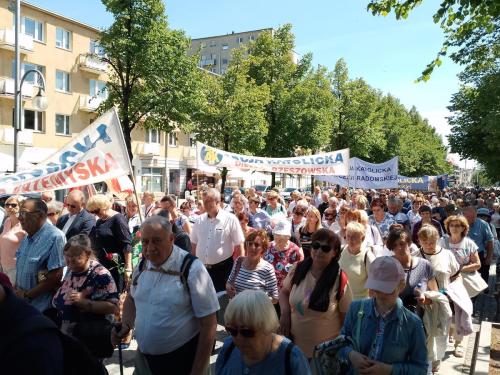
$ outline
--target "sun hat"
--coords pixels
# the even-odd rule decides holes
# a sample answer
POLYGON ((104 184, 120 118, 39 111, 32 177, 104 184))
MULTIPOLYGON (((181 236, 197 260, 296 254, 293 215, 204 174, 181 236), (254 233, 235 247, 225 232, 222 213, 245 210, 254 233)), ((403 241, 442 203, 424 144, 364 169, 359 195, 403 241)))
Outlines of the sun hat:
POLYGON ((285 235, 290 236, 291 234, 291 224, 288 220, 284 219, 280 219, 282 220, 277 221, 274 227, 273 231, 273 235, 285 235))
POLYGON ((383 256, 376 258, 370 266, 367 280, 365 284, 365 288, 388 294, 392 293, 401 281, 405 279, 405 272, 400 262, 394 258, 389 256, 383 256))

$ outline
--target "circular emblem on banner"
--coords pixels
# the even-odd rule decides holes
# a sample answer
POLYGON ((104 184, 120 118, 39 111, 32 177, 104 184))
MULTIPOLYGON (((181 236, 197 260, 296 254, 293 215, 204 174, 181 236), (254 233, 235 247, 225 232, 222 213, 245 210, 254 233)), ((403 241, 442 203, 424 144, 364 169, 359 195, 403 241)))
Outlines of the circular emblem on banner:
POLYGON ((222 161, 223 155, 219 153, 214 149, 209 147, 203 146, 201 149, 201 159, 207 164, 211 166, 215 166, 219 164, 222 161))

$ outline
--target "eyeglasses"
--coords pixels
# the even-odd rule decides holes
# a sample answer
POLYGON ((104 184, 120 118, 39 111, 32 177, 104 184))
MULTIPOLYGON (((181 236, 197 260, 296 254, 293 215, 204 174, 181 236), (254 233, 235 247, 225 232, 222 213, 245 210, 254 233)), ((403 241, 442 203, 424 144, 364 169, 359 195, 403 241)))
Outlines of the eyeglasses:
POLYGON ((59 212, 51 212, 47 213, 47 216, 51 217, 59 214, 59 212))
POLYGON ((16 203, 6 203, 5 205, 6 209, 8 207, 15 208, 19 205, 16 203))
POLYGON ((66 204, 67 207, 75 209, 79 207, 78 206, 71 204, 66 204))
POLYGON ((262 244, 261 243, 257 243, 253 241, 245 241, 245 245, 246 247, 250 247, 252 246, 256 248, 262 248, 262 244))
POLYGON ((320 248, 323 252, 327 253, 331 251, 332 250, 331 246, 326 244, 322 244, 319 242, 313 242, 311 245, 311 247, 315 250, 319 250, 320 248))
POLYGON ((242 336, 246 338, 251 338, 255 336, 255 330, 250 328, 232 327, 227 326, 225 327, 226 331, 232 336, 235 337, 239 334, 238 333, 242 336))
POLYGON ((268 200, 277 200, 277 197, 269 197, 268 200))

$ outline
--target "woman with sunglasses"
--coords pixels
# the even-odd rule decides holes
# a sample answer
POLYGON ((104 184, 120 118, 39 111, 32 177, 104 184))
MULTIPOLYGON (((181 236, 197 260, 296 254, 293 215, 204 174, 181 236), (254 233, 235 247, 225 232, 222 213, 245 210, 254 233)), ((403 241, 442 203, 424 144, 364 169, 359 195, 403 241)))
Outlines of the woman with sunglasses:
POLYGON ((288 339, 276 333, 279 325, 276 313, 268 297, 261 291, 253 291, 247 290, 237 295, 228 305, 225 312, 226 331, 231 335, 226 339, 216 362, 216 375, 248 374, 277 374, 307 375, 311 374, 307 360, 301 350, 288 339))
POLYGON ((62 202, 54 200, 51 200, 51 201, 47 203, 47 217, 50 222, 54 225, 56 225, 59 218, 64 208, 64 204, 62 202))
POLYGON ((313 233, 322 228, 321 216, 318 210, 314 207, 310 207, 307 211, 306 216, 306 221, 304 225, 300 228, 299 233, 300 239, 299 237, 300 242, 305 258, 308 258, 310 256, 311 250, 312 237, 313 233))
POLYGON ((92 241, 92 246, 100 263, 111 272, 119 293, 123 291, 125 287, 125 283, 129 281, 132 271, 131 235, 125 216, 120 214, 112 209, 111 200, 105 195, 99 194, 90 197, 87 203, 87 209, 91 214, 96 215, 98 219, 95 226, 90 233, 90 237, 92 241))
POLYGON ((18 218, 19 212, 19 205, 20 201, 17 196, 10 196, 5 203, 5 210, 8 217, 5 219, 2 233, 0 235, 0 265, 4 272, 9 278, 14 285, 16 278, 16 253, 21 241, 26 237, 26 233, 22 228, 21 224, 18 218))
POLYGON ((259 230, 250 233, 245 241, 245 257, 239 257, 234 263, 226 285, 226 290, 229 297, 232 298, 237 294, 245 290, 260 290, 265 291, 274 304, 278 302, 278 295, 277 282, 273 266, 262 258, 264 253, 268 247, 267 233, 263 230, 259 230))
POLYGON ((346 313, 352 300, 352 293, 345 273, 340 270, 338 262, 341 247, 339 237, 330 230, 322 228, 315 232, 312 236, 311 256, 298 264, 291 270, 284 282, 279 296, 281 312, 280 325, 281 333, 292 338, 308 358, 312 358, 315 345, 334 338, 338 336, 346 313))

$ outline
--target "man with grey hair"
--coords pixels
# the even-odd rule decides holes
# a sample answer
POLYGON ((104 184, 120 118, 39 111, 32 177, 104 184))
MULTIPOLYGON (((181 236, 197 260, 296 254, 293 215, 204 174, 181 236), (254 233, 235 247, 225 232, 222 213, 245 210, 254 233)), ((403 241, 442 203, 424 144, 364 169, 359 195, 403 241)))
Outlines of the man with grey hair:
POLYGON ((164 217, 156 215, 146 219, 141 228, 142 249, 144 260, 136 268, 132 276, 132 285, 124 303, 122 323, 121 328, 112 331, 112 340, 115 345, 119 344, 134 327, 138 348, 135 360, 135 367, 138 374, 197 374, 202 374, 208 364, 215 337, 217 323, 215 314, 219 307, 216 293, 207 271, 200 260, 173 244, 173 236, 170 222, 164 217))
POLYGON ((236 216, 220 208, 221 198, 220 192, 211 187, 203 196, 203 201, 206 212, 202 214, 194 224, 190 235, 193 252, 205 265, 217 291, 224 291, 227 279, 233 266, 233 253, 237 256, 244 256, 244 250, 243 243, 245 239, 240 225, 236 216))

